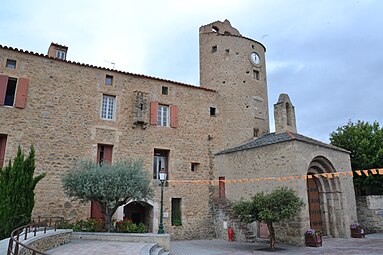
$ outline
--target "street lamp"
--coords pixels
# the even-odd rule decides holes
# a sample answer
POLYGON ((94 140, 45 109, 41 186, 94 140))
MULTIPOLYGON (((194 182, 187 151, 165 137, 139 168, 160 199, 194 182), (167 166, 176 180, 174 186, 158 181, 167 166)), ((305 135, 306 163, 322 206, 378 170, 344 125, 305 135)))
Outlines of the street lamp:
POLYGON ((167 173, 166 173, 165 169, 161 169, 159 173, 159 178, 161 182, 161 198, 160 217, 160 221, 159 225, 158 234, 164 234, 163 221, 163 194, 164 184, 166 180, 167 173))

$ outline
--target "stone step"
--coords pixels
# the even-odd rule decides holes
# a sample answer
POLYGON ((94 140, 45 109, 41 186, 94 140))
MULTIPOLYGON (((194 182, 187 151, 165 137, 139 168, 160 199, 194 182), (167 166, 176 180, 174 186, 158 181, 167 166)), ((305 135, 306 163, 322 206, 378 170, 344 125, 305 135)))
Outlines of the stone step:
POLYGON ((157 246, 155 247, 153 248, 155 249, 151 249, 150 255, 162 255, 164 252, 165 251, 163 247, 157 246))

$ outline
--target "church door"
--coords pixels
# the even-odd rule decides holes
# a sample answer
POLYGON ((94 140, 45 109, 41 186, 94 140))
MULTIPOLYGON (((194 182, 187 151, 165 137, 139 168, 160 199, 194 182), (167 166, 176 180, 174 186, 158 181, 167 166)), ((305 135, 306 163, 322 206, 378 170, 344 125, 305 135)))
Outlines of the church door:
POLYGON ((318 230, 322 232, 322 220, 321 215, 322 215, 321 211, 320 202, 320 198, 319 194, 318 185, 315 179, 313 178, 311 179, 307 179, 308 195, 310 222, 310 227, 313 229, 318 230))
POLYGON ((224 183, 225 177, 219 177, 219 198, 221 199, 225 198, 225 181, 224 183))

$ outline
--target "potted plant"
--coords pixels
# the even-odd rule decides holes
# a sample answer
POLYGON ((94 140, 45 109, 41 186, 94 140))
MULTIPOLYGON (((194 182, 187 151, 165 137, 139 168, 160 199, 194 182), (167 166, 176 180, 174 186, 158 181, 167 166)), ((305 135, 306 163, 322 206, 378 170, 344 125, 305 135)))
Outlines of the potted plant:
POLYGON ((322 245, 322 237, 321 232, 314 229, 308 229, 305 233, 305 242, 306 246, 317 247, 323 246, 322 245))
POLYGON ((363 228, 357 223, 352 223, 350 227, 351 231, 351 237, 356 238, 363 238, 365 237, 365 233, 363 228))

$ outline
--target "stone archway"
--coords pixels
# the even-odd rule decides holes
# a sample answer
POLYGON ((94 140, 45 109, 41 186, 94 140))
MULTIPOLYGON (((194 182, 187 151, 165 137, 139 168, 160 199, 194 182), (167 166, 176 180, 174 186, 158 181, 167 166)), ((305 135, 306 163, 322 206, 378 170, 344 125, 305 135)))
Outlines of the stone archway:
POLYGON ((333 178, 332 174, 330 179, 320 174, 335 173, 336 171, 331 162, 327 158, 320 156, 313 158, 310 164, 307 173, 308 175, 312 175, 313 178, 308 178, 307 183, 309 212, 311 227, 313 228, 322 230, 323 235, 333 237, 340 237, 345 236, 344 229, 344 223, 342 219, 343 205, 339 179, 333 178))
POLYGON ((129 219, 131 220, 138 225, 140 223, 144 223, 146 227, 148 232, 153 232, 153 206, 148 203, 144 201, 132 201, 123 206, 123 219, 129 219))

